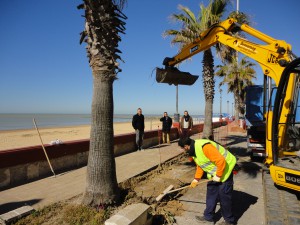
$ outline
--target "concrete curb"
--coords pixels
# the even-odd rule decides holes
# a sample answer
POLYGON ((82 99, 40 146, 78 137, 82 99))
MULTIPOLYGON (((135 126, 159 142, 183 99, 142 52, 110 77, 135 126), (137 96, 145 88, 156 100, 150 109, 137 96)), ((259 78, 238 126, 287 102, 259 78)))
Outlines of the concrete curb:
POLYGON ((117 214, 113 215, 112 217, 105 221, 105 225, 148 225, 152 224, 152 217, 149 212, 150 208, 150 206, 146 204, 142 203, 138 203, 136 204, 129 205, 124 208, 125 209, 120 210, 117 214))
POLYGON ((30 206, 25 206, 21 207, 11 211, 4 214, 0 215, 0 224, 2 225, 6 225, 10 224, 15 221, 22 218, 22 217, 26 216, 35 211, 35 209, 30 206))

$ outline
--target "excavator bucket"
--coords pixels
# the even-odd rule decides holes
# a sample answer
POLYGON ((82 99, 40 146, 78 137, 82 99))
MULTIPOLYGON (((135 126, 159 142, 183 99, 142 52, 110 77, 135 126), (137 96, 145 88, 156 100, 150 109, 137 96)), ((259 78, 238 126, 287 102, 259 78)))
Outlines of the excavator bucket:
POLYGON ((180 85, 192 85, 195 83, 199 76, 193 75, 187 72, 182 72, 177 69, 178 68, 172 67, 167 67, 166 69, 158 68, 156 68, 156 81, 159 83, 167 83, 170 85, 174 84, 175 86, 180 85))

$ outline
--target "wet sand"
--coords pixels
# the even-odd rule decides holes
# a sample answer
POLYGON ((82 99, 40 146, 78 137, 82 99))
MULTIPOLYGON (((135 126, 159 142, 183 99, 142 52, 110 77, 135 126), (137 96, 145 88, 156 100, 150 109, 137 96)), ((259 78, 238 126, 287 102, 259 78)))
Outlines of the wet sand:
MULTIPOLYGON (((39 132, 42 138, 43 144, 50 144, 50 142, 58 139, 63 142, 70 141, 85 139, 89 139, 90 135, 90 125, 84 125, 80 126, 59 127, 47 128, 39 128, 39 132)), ((0 131, 0 151, 31 146, 41 145, 40 139, 36 129, 29 129, 27 130, 18 130, 4 131, 0 131)), ((131 122, 125 122, 123 123, 114 123, 114 134, 116 135, 135 132, 132 127, 131 122)), ((161 122, 159 120, 145 121, 145 130, 158 130, 158 125, 161 130, 161 122)))

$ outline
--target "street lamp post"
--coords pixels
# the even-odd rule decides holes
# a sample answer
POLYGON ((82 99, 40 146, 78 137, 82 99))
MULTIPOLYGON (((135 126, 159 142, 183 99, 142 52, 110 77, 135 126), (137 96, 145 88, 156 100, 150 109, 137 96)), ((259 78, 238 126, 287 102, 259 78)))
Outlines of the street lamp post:
MULTIPOLYGON (((239 0, 237 0, 237 6, 236 13, 239 14, 239 0)), ((236 61, 238 64, 238 54, 239 54, 237 50, 236 52, 236 61)), ((237 34, 238 36, 238 31, 237 34)))
POLYGON ((227 112, 229 115, 229 101, 227 101, 227 112))
POLYGON ((220 117, 222 113, 222 90, 223 89, 219 88, 220 96, 220 117))
POLYGON ((176 85, 176 113, 174 115, 174 122, 179 122, 179 118, 180 116, 178 112, 178 85, 176 85))
POLYGON ((176 112, 178 115, 178 85, 176 85, 176 112))

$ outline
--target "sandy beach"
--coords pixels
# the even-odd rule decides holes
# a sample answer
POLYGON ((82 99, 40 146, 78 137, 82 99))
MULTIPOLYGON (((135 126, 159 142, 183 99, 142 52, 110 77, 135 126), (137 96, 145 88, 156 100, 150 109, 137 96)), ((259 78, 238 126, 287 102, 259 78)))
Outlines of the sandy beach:
MULTIPOLYGON (((26 130, 18 130, 4 131, 0 131, 0 151, 31 146, 41 145, 40 139, 36 129, 28 129, 26 130)), ((87 139, 90 137, 90 125, 84 125, 80 126, 59 127, 49 128, 38 128, 44 144, 50 144, 51 141, 58 139, 63 142, 76 140, 87 139)), ((125 123, 114 123, 114 135, 129 133, 134 132, 130 121, 125 123)), ((145 120, 145 130, 158 130, 158 125, 161 130, 161 122, 158 120, 149 121, 145 120)))

